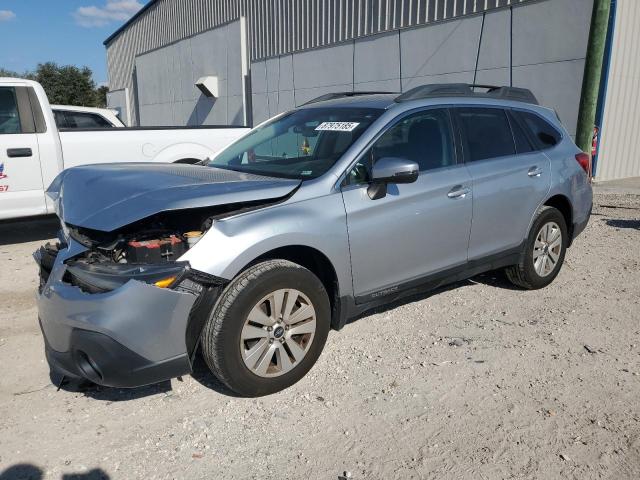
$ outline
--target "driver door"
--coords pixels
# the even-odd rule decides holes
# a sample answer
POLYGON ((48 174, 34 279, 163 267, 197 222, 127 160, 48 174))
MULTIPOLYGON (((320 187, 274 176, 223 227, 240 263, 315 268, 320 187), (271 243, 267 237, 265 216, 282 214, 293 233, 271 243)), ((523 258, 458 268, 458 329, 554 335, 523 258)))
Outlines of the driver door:
POLYGON ((1 86, 0 91, 0 218, 9 218, 46 213, 46 208, 40 164, 38 139, 35 129, 27 88, 10 86, 1 86))
POLYGON ((471 178, 464 164, 457 163, 451 119, 448 109, 426 109, 403 117, 384 132, 349 173, 342 192, 346 213, 352 266, 353 286, 357 303, 363 303, 425 281, 429 275, 466 264, 472 212, 471 178), (386 196, 372 201, 368 194, 370 164, 380 158, 389 156, 406 158, 416 162, 421 169, 416 182, 409 184, 389 184, 386 196))

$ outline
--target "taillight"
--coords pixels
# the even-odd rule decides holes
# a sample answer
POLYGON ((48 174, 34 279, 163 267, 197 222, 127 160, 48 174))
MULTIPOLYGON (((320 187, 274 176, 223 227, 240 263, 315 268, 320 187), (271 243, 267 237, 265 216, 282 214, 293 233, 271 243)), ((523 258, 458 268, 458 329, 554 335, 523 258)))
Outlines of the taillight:
POLYGON ((575 158, 576 160, 588 176, 590 179, 591 175, 591 158, 587 153, 581 152, 577 154, 576 153, 575 158))

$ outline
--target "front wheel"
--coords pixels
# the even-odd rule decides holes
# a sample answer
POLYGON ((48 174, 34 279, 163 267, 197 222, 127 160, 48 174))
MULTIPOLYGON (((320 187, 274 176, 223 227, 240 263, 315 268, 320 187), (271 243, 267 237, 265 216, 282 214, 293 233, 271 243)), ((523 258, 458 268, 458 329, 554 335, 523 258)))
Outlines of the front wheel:
POLYGON ((204 328, 201 343, 204 360, 215 375, 232 390, 240 395, 253 397, 277 392, 294 384, 308 372, 317 360, 325 344, 330 327, 330 309, 328 296, 322 282, 311 272, 305 268, 286 260, 271 260, 254 265, 242 273, 230 283, 222 294, 204 328))
POLYGON ((524 251, 519 264, 508 267, 505 271, 508 278, 514 285, 527 289, 537 289, 545 287, 551 283, 558 274, 563 263, 568 242, 568 235, 566 223, 560 211, 553 207, 543 206, 534 221, 524 247, 524 251))

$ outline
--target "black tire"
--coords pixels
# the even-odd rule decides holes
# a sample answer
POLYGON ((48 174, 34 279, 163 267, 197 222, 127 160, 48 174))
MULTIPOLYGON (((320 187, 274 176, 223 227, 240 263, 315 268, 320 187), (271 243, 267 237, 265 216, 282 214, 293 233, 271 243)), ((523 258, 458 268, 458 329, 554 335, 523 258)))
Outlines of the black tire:
POLYGON ((557 276, 563 263, 568 243, 568 230, 564 217, 560 211, 553 207, 543 206, 539 211, 533 223, 524 246, 524 250, 522 254, 520 263, 506 268, 505 271, 507 278, 515 285, 522 288, 531 290, 543 288, 550 284, 557 276), (561 247, 558 259, 550 273, 545 276, 540 275, 535 271, 533 256, 536 238, 542 227, 549 222, 554 222, 559 226, 562 237, 561 247))
POLYGON ((241 396, 254 397, 275 393, 292 385, 305 376, 318 359, 326 341, 330 327, 330 307, 328 295, 321 281, 312 272, 301 266, 285 260, 269 260, 255 265, 247 269, 230 282, 221 295, 204 327, 201 339, 202 353, 204 360, 214 375, 230 389, 241 396), (313 305, 316 315, 316 329, 312 342, 300 363, 288 372, 279 376, 267 378, 256 375, 244 364, 240 344, 241 334, 247 317, 252 308, 266 295, 280 288, 294 288, 305 294, 313 305))
POLYGON ((174 164, 178 164, 195 165, 202 161, 202 160, 197 159, 193 158, 184 158, 186 159, 181 159, 174 162, 174 164))

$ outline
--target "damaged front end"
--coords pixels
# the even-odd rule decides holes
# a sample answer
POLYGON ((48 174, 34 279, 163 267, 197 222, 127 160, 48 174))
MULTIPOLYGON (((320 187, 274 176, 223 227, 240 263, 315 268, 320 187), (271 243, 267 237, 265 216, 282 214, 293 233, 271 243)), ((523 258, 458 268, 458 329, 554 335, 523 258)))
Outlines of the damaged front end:
POLYGON ((39 315, 48 360, 53 370, 66 376, 85 378, 102 385, 128 387, 150 384, 190 372, 202 328, 227 280, 193 269, 182 257, 222 218, 286 201, 300 185, 300 180, 275 178, 207 167, 161 164, 108 164, 76 167, 63 171, 47 190, 62 224, 59 244, 43 246, 34 256, 40 266, 39 315))
POLYGON ((153 383, 190 373, 202 329, 219 295, 227 282, 223 279, 192 269, 189 263, 178 259, 203 236, 201 230, 180 231, 173 229, 170 221, 158 217, 110 233, 100 232, 65 225, 59 243, 44 245, 33 255, 40 267, 40 283, 38 299, 40 323, 45 338, 46 354, 53 371, 68 377, 87 379, 97 384, 119 387, 132 387, 153 383))

